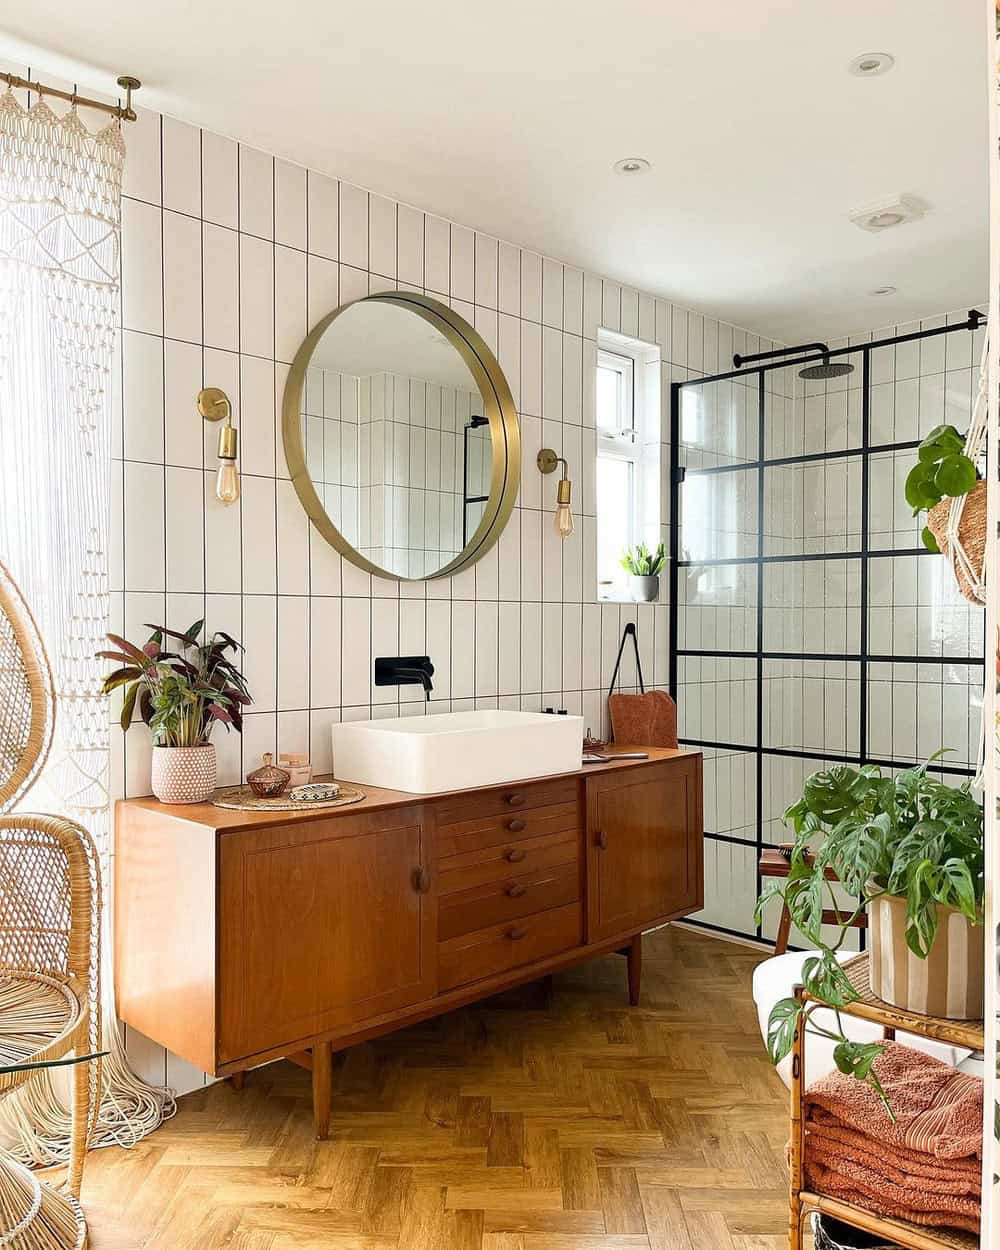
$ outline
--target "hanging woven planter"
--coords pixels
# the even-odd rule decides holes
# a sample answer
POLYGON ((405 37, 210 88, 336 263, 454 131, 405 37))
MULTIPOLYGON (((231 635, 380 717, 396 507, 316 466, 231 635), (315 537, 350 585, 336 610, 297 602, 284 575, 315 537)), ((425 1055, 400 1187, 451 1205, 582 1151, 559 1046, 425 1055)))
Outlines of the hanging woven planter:
POLYGON ((987 535, 987 483, 979 480, 968 494, 957 499, 944 499, 928 512, 927 523, 942 553, 952 564, 960 591, 966 599, 978 605, 984 604, 984 569, 987 535), (957 511, 957 517, 952 517, 952 509, 957 511), (952 541, 951 534, 958 540, 952 541))

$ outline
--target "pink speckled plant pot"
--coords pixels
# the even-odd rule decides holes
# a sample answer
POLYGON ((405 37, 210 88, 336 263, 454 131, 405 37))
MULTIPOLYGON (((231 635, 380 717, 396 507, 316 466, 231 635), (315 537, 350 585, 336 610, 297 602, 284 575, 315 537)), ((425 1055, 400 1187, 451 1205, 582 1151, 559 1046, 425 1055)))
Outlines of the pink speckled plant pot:
POLYGON ((153 747, 151 782, 153 792, 160 802, 170 804, 185 804, 202 802, 209 798, 217 784, 217 763, 215 746, 211 743, 196 747, 153 747))

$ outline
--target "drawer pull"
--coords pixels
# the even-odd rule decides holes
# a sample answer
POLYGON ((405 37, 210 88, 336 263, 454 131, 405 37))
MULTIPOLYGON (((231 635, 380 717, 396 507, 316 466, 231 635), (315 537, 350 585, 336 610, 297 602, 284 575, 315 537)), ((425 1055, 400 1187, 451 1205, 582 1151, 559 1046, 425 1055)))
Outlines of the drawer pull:
POLYGON ((526 856, 526 852, 522 849, 513 848, 505 852, 504 859, 510 863, 517 863, 523 861, 526 856))
POLYGON ((521 832, 525 827, 526 823, 523 819, 517 818, 513 818, 506 822, 506 829, 512 832, 521 832))
POLYGON ((527 891, 527 887, 521 884, 516 883, 507 887, 505 892, 508 897, 516 899, 524 896, 527 891))
POLYGON ((431 882, 430 875, 424 867, 418 867, 413 870, 412 879, 413 887, 416 892, 421 894, 425 894, 429 892, 431 882))
POLYGON ((527 934, 527 929, 515 927, 508 930, 506 933, 507 938, 513 941, 517 941, 523 939, 527 934))
POLYGON ((524 795, 519 793, 514 793, 507 796, 505 800, 508 805, 512 807, 518 807, 523 806, 525 799, 524 795))
POLYGON ((603 851, 607 849, 608 844, 607 835, 602 831, 598 831, 595 836, 595 844, 598 849, 603 851))

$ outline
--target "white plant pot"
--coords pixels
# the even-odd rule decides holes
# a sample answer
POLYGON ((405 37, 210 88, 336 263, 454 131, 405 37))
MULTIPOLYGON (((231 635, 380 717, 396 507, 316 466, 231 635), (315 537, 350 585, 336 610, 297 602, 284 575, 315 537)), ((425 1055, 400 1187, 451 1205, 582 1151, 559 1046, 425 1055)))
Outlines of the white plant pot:
POLYGON ((983 1018, 985 977, 983 927, 971 925, 965 916, 953 908, 937 905, 939 923, 935 940, 927 959, 921 959, 908 948, 905 937, 906 901, 903 897, 884 894, 868 902, 871 989, 876 996, 892 1006, 930 1016, 953 1019, 979 1019, 983 1018))
POLYGON ((151 784, 153 792, 159 801, 170 804, 186 804, 203 802, 213 793, 217 780, 217 763, 215 746, 211 743, 196 747, 172 747, 154 746, 152 754, 151 784))
POLYGON ((659 588, 659 575, 643 576, 629 575, 629 584, 631 595, 636 602, 651 602, 657 599, 659 588))

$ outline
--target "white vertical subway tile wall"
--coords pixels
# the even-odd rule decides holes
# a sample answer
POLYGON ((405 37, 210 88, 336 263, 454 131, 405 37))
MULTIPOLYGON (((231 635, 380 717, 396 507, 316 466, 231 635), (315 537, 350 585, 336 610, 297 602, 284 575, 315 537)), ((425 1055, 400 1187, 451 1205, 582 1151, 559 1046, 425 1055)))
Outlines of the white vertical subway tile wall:
MULTIPOLYGON (((419 687, 374 688, 371 667, 376 655, 430 654, 436 669, 430 710, 566 707, 598 732, 607 729, 604 695, 624 625, 637 622, 647 687, 667 688, 669 644, 665 577, 655 604, 602 603, 597 596, 594 377, 599 327, 657 345, 661 359, 661 535, 669 540, 669 383, 726 369, 732 356, 773 346, 754 334, 185 124, 145 111, 129 130, 123 237, 122 327, 114 376, 113 623, 135 637, 149 621, 186 625, 200 616, 243 642, 253 703, 242 738, 217 732, 220 783, 236 782, 268 751, 308 751, 318 772, 330 767, 330 723, 427 711, 419 687), (498 545, 478 564, 452 578, 402 583, 373 577, 342 558, 311 528, 290 484, 281 441, 280 407, 290 363, 307 329, 340 303, 394 287, 424 292, 454 307, 482 333, 507 375, 521 420, 524 468, 518 504, 498 545), (225 508, 214 497, 215 428, 203 427, 193 401, 204 384, 226 390, 240 434, 241 500, 225 508), (538 474, 534 455, 545 444, 566 455, 574 484, 575 534, 561 542, 554 533, 555 479, 538 474)), ((756 886, 753 777, 738 752, 708 753, 706 823, 731 841, 707 841, 705 921, 750 934, 756 886)), ((872 416, 898 439, 911 421, 939 411, 961 424, 973 382, 972 342, 955 335, 939 360, 903 352, 880 372, 872 416)), ((850 480, 808 476, 800 467, 769 501, 768 534, 784 550, 842 548, 851 529, 850 480)), ((846 561, 818 581, 804 569, 766 588, 768 629, 788 647, 807 637, 841 638, 850 630, 852 570, 846 561)), ((752 726, 750 660, 685 661, 680 694, 684 733, 742 742, 752 726)), ((775 377, 771 401, 783 419, 768 429, 778 455, 854 438, 858 398, 852 388, 804 393, 775 377)), ((737 570, 714 595, 682 578, 681 645, 743 649, 755 620, 754 585, 737 570)), ((872 631, 934 632, 929 610, 946 592, 914 571, 872 601, 872 631)), ((118 793, 131 796, 149 793, 150 746, 147 732, 113 736, 118 793)), ((695 542, 709 555, 750 540, 739 494, 710 508, 695 542)), ((133 1032, 128 1052, 145 1076, 186 1091, 203 1076, 133 1032)), ((925 675, 915 669, 887 732, 904 734, 909 755, 935 740, 939 724, 923 724, 914 693, 925 675)), ((711 425, 729 441, 704 444, 705 464, 756 455, 741 422, 717 407, 711 425)), ((814 704, 801 675, 801 703, 769 698, 776 733, 801 737, 814 704)), ((794 795, 802 761, 764 770, 771 821, 794 795)), ((892 462, 878 496, 886 533, 909 531, 908 518, 893 506, 892 462)), ((845 726, 834 712, 807 728, 826 749, 845 745, 845 726)), ((973 627, 949 598, 954 629, 966 628, 968 647, 980 645, 973 627)), ((849 701, 849 680, 820 672, 817 680, 849 701)), ((941 690, 939 720, 962 721, 963 704, 946 702, 941 690)), ((635 686, 634 664, 626 654, 623 688, 635 686)), ((977 729, 966 727, 960 743, 967 753, 977 729)), ((904 682, 893 673, 893 700, 904 682)))

